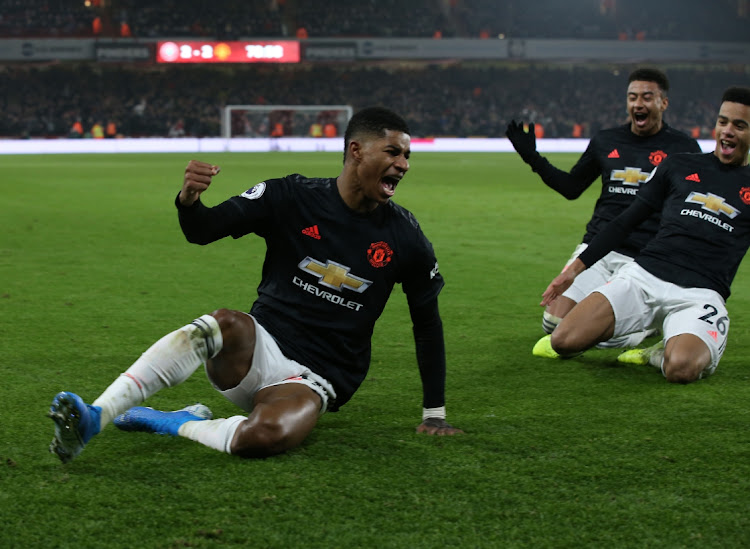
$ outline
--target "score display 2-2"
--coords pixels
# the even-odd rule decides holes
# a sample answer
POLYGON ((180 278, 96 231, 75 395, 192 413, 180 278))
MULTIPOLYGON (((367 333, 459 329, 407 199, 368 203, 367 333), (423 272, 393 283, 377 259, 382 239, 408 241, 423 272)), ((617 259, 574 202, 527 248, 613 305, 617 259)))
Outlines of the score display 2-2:
POLYGON ((227 41, 223 42, 215 41, 163 41, 157 43, 157 52, 156 59, 157 63, 298 63, 300 59, 300 51, 299 42, 295 41, 227 41))

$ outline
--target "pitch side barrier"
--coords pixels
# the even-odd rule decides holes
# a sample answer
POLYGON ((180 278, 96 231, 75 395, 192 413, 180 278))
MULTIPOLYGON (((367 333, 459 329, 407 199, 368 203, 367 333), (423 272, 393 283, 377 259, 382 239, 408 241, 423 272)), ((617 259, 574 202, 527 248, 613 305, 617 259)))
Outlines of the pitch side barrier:
MULTIPOLYGON (((343 138, 291 138, 187 138, 87 139, 48 139, 0 140, 0 154, 36 155, 40 154, 139 153, 177 153, 270 152, 340 152, 344 149, 343 138)), ((412 152, 515 152, 507 138, 413 138, 411 142, 412 152)), ((541 139, 536 142, 540 153, 582 153, 588 145, 588 139, 572 139, 541 139)), ((704 152, 714 151, 715 146, 714 140, 700 140, 700 145, 704 152)))

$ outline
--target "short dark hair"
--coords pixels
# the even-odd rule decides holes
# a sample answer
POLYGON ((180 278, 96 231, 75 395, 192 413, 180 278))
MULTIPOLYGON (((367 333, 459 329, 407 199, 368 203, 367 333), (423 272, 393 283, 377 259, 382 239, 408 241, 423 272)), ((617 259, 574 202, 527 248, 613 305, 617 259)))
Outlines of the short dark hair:
POLYGON ((411 133, 407 123, 401 116, 386 108, 374 106, 362 109, 353 115, 349 121, 345 132, 344 159, 346 159, 346 154, 350 143, 353 137, 367 134, 372 136, 383 137, 387 129, 402 132, 407 134, 411 133))
POLYGON ((746 87, 733 86, 725 90, 725 91, 722 97, 722 103, 726 101, 731 102, 739 103, 750 107, 750 88, 746 87))
POLYGON ((656 83, 659 87, 663 96, 666 96, 669 89, 669 81, 665 73, 655 68, 637 68, 629 75, 628 83, 635 81, 643 81, 656 83))

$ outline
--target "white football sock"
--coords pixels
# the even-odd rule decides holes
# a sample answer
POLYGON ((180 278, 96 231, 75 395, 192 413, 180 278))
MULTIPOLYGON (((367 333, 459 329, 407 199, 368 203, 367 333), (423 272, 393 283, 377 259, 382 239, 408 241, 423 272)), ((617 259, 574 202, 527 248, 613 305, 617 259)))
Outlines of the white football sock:
POLYGON ((553 315, 545 311, 543 314, 542 326, 545 333, 550 334, 553 332, 557 325, 561 322, 562 318, 553 315))
POLYGON ((209 447, 225 453, 231 454, 231 443, 236 431, 241 423, 247 418, 244 416, 235 416, 228 418, 211 420, 195 421, 188 421, 179 427, 178 435, 200 443, 209 447))
POLYGON ((664 359, 664 348, 661 349, 657 349, 652 352, 649 357, 649 364, 659 369, 666 378, 666 375, 663 369, 664 359))
POLYGON ((204 315, 191 323, 163 337, 149 348, 94 401, 93 405, 102 407, 101 424, 102 429, 118 415, 139 404, 162 388, 175 386, 189 378, 198 367, 217 354, 221 350, 223 342, 220 328, 216 319, 209 315, 204 315))

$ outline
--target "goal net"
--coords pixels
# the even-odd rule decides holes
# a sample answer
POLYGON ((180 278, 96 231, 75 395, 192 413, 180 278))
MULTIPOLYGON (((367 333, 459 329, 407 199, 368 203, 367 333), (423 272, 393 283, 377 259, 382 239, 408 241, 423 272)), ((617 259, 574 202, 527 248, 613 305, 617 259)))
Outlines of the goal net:
POLYGON ((222 137, 228 138, 235 137, 253 138, 282 137, 337 137, 342 136, 353 111, 350 105, 228 105, 223 108, 222 125, 222 137))

